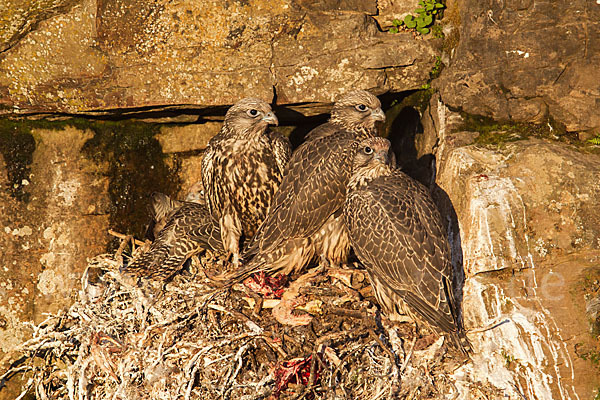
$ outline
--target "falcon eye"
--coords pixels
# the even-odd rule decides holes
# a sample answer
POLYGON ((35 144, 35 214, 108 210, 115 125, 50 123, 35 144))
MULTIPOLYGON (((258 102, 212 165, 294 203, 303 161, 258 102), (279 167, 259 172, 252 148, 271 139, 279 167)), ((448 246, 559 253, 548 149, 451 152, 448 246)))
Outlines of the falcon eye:
POLYGON ((367 147, 364 148, 364 153, 368 155, 373 153, 373 149, 367 146, 367 147))
POLYGON ((254 109, 252 109, 248 111, 248 114, 253 117, 258 115, 258 110, 254 109))
POLYGON ((361 104, 356 106, 356 109, 362 112, 363 112, 367 110, 367 106, 363 104, 361 104))

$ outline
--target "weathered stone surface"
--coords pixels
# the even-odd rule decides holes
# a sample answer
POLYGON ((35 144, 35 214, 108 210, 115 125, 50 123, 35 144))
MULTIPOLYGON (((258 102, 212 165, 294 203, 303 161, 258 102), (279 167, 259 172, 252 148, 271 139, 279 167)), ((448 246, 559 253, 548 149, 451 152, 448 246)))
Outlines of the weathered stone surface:
POLYGON ((600 128, 600 71, 597 67, 600 63, 600 5, 588 0, 578 0, 570 2, 538 1, 507 1, 503 2, 467 0, 460 2, 460 41, 449 66, 435 84, 440 90, 444 102, 450 106, 460 108, 469 113, 490 116, 496 119, 542 122, 547 121, 549 115, 566 126, 567 130, 574 131, 600 128))
POLYGON ((71 297, 79 285, 79 279, 87 263, 86 259, 104 251, 108 240, 106 232, 109 226, 108 179, 102 175, 100 169, 81 155, 81 149, 85 141, 92 137, 91 133, 68 127, 60 131, 39 129, 31 131, 36 143, 30 172, 22 189, 28 193, 27 200, 18 200, 5 189, 14 184, 9 180, 4 157, 0 156, 0 289, 0 320, 4 321, 0 329, 0 354, 9 352, 19 343, 27 338, 28 322, 42 322, 45 312, 57 312, 72 301, 71 297))
POLYGON ((299 6, 308 10, 315 11, 338 11, 361 12, 370 15, 378 14, 378 1, 372 0, 295 0, 294 3, 299 6))
POLYGON ((417 2, 410 0, 381 0, 377 2, 378 15, 374 17, 383 29, 390 29, 393 25, 392 21, 395 19, 403 20, 406 15, 410 14, 414 14, 414 11, 417 7, 417 2))
POLYGON ((162 126, 160 134, 156 136, 164 153, 172 153, 185 152, 199 150, 203 150, 214 135, 218 133, 222 126, 222 122, 207 122, 200 124, 195 124, 183 125, 174 127, 170 126, 162 126))
POLYGON ((291 0, 236 2, 185 1, 181 2, 125 0, 115 1, 85 0, 69 12, 49 18, 0 57, 0 104, 5 107, 4 112, 110 112, 115 109, 190 105, 196 107, 228 105, 249 94, 271 101, 277 91, 277 103, 284 104, 306 102, 329 103, 339 94, 357 86, 379 92, 415 89, 424 83, 435 60, 434 53, 427 41, 416 41, 408 34, 393 35, 379 32, 375 21, 368 14, 376 12, 376 2, 359 2, 362 6, 350 12, 355 2, 329 2, 325 12, 310 1, 295 2, 291 0))
POLYGON ((596 209, 600 199, 600 157, 562 144, 535 139, 507 143, 499 147, 486 147, 468 144, 475 135, 455 131, 459 118, 434 97, 424 134, 437 136, 440 146, 426 148, 436 140, 423 139, 420 152, 434 151, 437 158, 437 195, 448 217, 450 238, 460 283, 464 266, 464 285, 462 293, 462 306, 466 328, 473 330, 494 327, 484 332, 470 334, 475 352, 473 363, 459 368, 454 375, 457 386, 465 397, 476 382, 492 398, 510 397, 536 399, 559 398, 591 398, 600 377, 600 371, 582 356, 580 348, 599 350, 597 339, 591 334, 585 303, 590 299, 579 290, 582 281, 586 281, 590 270, 596 268, 600 255, 600 217, 596 209))
POLYGON ((55 14, 66 11, 81 0, 3 0, 0 4, 0 53, 10 48, 27 33, 36 27, 37 23, 55 14))
POLYGON ((283 35, 274 42, 273 51, 276 80, 277 100, 282 103, 315 102, 332 102, 341 94, 355 88, 365 88, 380 93, 387 89, 392 91, 415 89, 428 79, 429 69, 423 69, 423 65, 428 65, 436 56, 426 41, 416 41, 409 34, 399 34, 395 35, 379 32, 374 21, 368 16, 352 14, 322 14, 308 14, 301 22, 301 30, 294 35, 283 35), (343 40, 339 37, 340 32, 344 32, 343 40))

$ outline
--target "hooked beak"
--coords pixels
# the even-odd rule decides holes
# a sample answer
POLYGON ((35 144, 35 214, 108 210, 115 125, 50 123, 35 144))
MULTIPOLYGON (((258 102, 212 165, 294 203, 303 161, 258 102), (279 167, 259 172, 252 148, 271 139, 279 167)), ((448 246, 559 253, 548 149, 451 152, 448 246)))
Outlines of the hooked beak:
POLYGON ((273 112, 269 112, 263 116, 262 120, 268 124, 277 126, 278 124, 278 120, 276 116, 275 116, 273 112))
POLYGON ((389 151, 380 150, 375 153, 373 159, 378 162, 384 165, 389 165, 390 162, 389 151))
POLYGON ((375 121, 380 121, 385 122, 386 118, 385 114, 384 113, 381 108, 377 108, 371 112, 371 118, 375 121))

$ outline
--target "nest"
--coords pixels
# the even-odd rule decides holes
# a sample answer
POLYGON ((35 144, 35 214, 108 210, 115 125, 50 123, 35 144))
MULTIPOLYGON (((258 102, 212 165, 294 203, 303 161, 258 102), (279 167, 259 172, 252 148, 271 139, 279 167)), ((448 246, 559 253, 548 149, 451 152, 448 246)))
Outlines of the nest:
POLYGON ((5 381, 24 373, 21 398, 31 393, 40 399, 371 399, 405 398, 445 398, 456 391, 448 375, 454 367, 441 338, 423 333, 418 337, 412 324, 391 324, 380 316, 364 271, 357 269, 314 269, 284 286, 282 281, 259 277, 227 289, 215 287, 202 271, 217 264, 208 257, 193 259, 187 268, 168 283, 136 282, 119 272, 123 261, 118 253, 98 256, 91 260, 84 273, 78 300, 66 311, 49 317, 34 329, 32 338, 19 347, 20 360, 9 368, 0 379, 5 381))

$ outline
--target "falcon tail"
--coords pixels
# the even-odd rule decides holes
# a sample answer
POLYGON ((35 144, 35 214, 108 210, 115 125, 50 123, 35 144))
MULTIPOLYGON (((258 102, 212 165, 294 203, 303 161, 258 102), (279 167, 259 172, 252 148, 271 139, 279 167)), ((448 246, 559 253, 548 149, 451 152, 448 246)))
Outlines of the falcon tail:
POLYGON ((127 266, 123 268, 123 272, 129 274, 140 277, 166 280, 179 271, 187 259, 196 252, 197 248, 192 241, 179 241, 176 246, 171 244, 155 241, 148 250, 135 259, 127 266))
POLYGON ((461 355, 463 355, 465 359, 468 359, 473 352, 471 344, 467 337, 465 332, 462 328, 457 331, 453 332, 448 335, 450 338, 455 348, 460 351, 461 355))
POLYGON ((230 285, 240 282, 257 272, 264 272, 270 275, 282 274, 286 275, 300 270, 310 262, 315 253, 314 245, 311 244, 310 239, 296 239, 287 241, 281 248, 269 253, 261 253, 257 254, 248 261, 244 263, 242 267, 235 271, 217 276, 209 277, 215 281, 223 284, 230 285))

